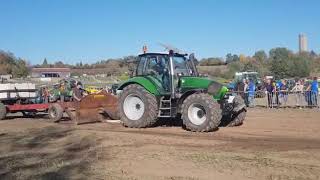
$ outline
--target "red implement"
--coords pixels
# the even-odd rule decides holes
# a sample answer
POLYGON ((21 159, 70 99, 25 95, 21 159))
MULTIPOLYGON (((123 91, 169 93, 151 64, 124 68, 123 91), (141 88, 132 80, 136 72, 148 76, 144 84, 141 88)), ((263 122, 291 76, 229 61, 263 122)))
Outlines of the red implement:
POLYGON ((75 101, 73 102, 63 102, 52 104, 49 108, 49 117, 55 121, 59 121, 62 117, 63 112, 66 112, 70 118, 76 122, 77 124, 93 122, 101 121, 103 114, 107 115, 111 119, 119 119, 118 110, 117 111, 118 102, 117 97, 105 91, 101 91, 101 92, 93 94, 88 95, 82 98, 80 102, 75 101))

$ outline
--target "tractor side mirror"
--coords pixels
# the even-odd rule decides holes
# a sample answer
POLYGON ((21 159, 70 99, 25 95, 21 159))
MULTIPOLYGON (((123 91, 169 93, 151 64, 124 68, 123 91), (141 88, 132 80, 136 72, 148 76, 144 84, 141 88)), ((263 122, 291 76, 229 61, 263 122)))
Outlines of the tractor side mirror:
POLYGON ((195 53, 193 53, 189 55, 189 64, 191 65, 192 69, 193 72, 195 76, 199 76, 199 74, 197 70, 196 66, 198 63, 198 62, 195 57, 194 54, 195 53))
POLYGON ((198 65, 198 61, 195 57, 193 52, 192 54, 189 55, 189 61, 193 62, 195 66, 198 65))

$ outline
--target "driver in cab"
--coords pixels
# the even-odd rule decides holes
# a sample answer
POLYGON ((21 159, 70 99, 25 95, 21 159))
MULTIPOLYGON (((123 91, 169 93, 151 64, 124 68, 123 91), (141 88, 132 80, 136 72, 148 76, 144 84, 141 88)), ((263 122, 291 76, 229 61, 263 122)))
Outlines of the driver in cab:
POLYGON ((165 59, 164 59, 160 57, 156 57, 151 61, 154 61, 155 64, 150 68, 156 73, 155 75, 160 77, 161 80, 163 85, 164 89, 168 90, 169 86, 169 81, 168 77, 167 68, 165 64, 165 59))
POLYGON ((164 63, 163 62, 159 57, 155 57, 153 60, 155 61, 155 65, 153 65, 152 70, 154 70, 158 75, 162 75, 164 73, 165 69, 164 63))

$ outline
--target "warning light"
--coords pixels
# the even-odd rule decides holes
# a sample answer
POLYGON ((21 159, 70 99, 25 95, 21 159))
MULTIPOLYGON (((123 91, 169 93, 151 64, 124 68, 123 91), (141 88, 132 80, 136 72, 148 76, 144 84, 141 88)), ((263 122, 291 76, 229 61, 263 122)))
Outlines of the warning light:
POLYGON ((170 56, 174 55, 174 51, 173 50, 169 50, 169 54, 170 56))
POLYGON ((143 50, 144 55, 146 52, 147 54, 147 47, 148 46, 144 45, 142 50, 143 50))

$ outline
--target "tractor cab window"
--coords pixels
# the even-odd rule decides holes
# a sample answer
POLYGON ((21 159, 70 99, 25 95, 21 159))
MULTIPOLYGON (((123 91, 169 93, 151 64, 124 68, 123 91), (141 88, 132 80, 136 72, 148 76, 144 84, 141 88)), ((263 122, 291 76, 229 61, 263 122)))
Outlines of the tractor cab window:
POLYGON ((169 61, 168 57, 161 55, 152 55, 154 56, 149 56, 147 61, 145 73, 146 75, 150 75, 152 76, 160 82, 165 90, 169 90, 170 85, 169 76, 169 61))
POLYGON ((150 57, 149 62, 148 70, 151 71, 153 71, 153 73, 158 74, 163 74, 164 72, 168 67, 167 64, 168 66, 167 60, 162 56, 152 56, 154 57, 150 57))
POLYGON ((176 75, 188 76, 193 73, 191 71, 191 70, 188 66, 187 61, 184 57, 180 56, 174 56, 173 58, 174 70, 176 75))
POLYGON ((140 57, 140 59, 137 70, 137 75, 143 75, 144 71, 145 63, 147 58, 145 57, 140 57))

